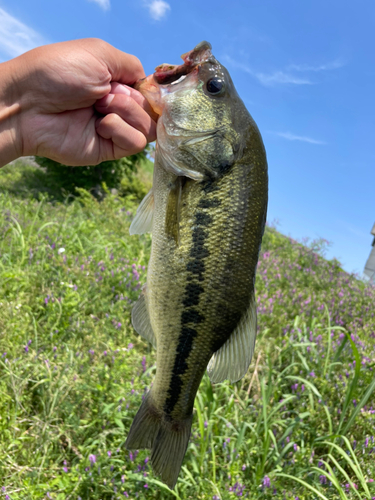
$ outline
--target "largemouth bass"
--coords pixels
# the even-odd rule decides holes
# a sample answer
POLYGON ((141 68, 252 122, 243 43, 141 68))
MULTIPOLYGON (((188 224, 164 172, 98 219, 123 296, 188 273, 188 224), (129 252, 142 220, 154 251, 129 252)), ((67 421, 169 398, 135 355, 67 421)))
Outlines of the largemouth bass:
POLYGON ((152 231, 152 244, 146 285, 132 312, 132 320, 135 330, 156 347, 156 374, 154 382, 133 421, 126 443, 128 449, 150 448, 153 471, 171 488, 175 486, 190 436, 195 396, 206 368, 212 382, 237 381, 247 372, 253 353, 256 335, 256 308, 254 286, 257 263, 266 217, 268 190, 268 180, 266 154, 258 128, 237 93, 228 72, 212 55, 210 43, 203 42, 183 56, 184 64, 177 66, 163 64, 136 86, 143 94, 160 117, 157 124, 157 142, 152 189, 141 204, 130 228, 131 235, 152 231))

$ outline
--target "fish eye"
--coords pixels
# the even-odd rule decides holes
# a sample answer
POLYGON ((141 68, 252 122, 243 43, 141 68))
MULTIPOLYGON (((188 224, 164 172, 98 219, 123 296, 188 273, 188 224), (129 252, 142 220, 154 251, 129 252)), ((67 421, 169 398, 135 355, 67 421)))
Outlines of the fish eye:
POLYGON ((225 88, 225 82, 221 79, 216 77, 209 79, 206 85, 207 90, 209 94, 213 95, 217 95, 223 92, 225 88))

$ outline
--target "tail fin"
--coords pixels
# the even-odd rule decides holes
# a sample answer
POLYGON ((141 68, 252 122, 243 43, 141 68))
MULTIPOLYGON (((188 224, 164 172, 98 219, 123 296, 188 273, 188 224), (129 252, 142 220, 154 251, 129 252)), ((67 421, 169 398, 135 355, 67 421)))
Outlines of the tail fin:
POLYGON ((159 431, 161 423, 161 415, 152 404, 150 396, 151 391, 149 391, 142 403, 133 421, 127 439, 125 443, 125 447, 130 450, 133 449, 148 449, 152 448, 153 443, 159 431))
POLYGON ((142 404, 135 417, 129 432, 125 445, 126 449, 141 449, 146 448, 151 449, 151 463, 155 474, 160 475, 161 478, 172 490, 176 484, 182 463, 188 445, 191 429, 192 419, 192 415, 186 419, 179 421, 172 420, 168 421, 162 413, 157 410, 153 404, 150 391, 147 395, 142 404))

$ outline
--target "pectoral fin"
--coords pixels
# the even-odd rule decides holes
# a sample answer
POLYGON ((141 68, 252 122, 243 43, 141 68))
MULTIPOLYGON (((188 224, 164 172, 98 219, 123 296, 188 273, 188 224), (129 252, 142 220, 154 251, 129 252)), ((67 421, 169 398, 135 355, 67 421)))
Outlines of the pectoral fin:
POLYGON ((147 307, 146 296, 146 284, 143 288, 142 293, 132 309, 132 313, 131 317, 133 326, 137 333, 150 343, 156 348, 156 338, 152 328, 148 311, 147 307))
POLYGON ((181 192, 182 190, 183 177, 177 177, 172 188, 171 189, 168 196, 165 223, 165 228, 166 234, 174 239, 177 246, 179 243, 179 235, 180 213, 181 192))
POLYGON ((254 349, 256 336, 257 322, 255 296, 253 295, 248 310, 241 319, 238 325, 224 345, 219 350, 215 352, 210 361, 207 368, 208 374, 212 383, 218 383, 228 379, 232 382, 240 380, 246 373, 250 364, 254 349))
POLYGON ((231 142, 217 130, 215 133, 200 137, 196 137, 189 140, 180 145, 180 149, 185 151, 193 157, 202 165, 203 171, 207 173, 209 176, 218 177, 224 174, 233 163, 235 159, 235 156, 231 142))
POLYGON ((142 201, 138 207, 136 215, 131 224, 129 231, 130 235, 137 234, 143 234, 147 232, 151 232, 152 228, 154 209, 154 198, 153 191, 152 188, 142 201))

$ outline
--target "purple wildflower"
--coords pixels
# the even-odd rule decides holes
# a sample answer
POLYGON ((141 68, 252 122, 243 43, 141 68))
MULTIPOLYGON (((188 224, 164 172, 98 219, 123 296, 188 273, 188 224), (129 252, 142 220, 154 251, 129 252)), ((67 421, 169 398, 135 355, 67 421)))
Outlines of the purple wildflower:
POLYGON ((263 480, 263 486, 264 488, 268 488, 272 485, 271 484, 270 478, 266 475, 263 480))

